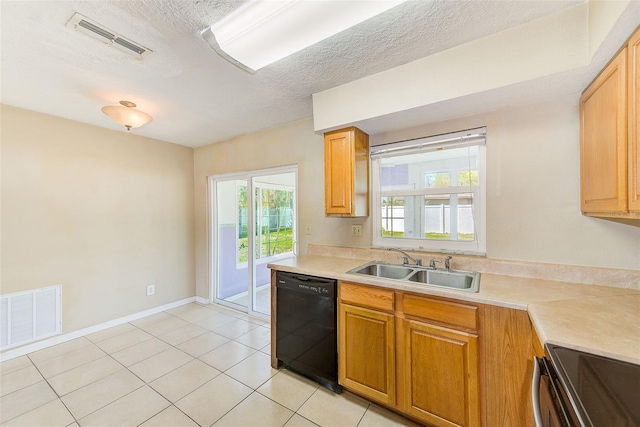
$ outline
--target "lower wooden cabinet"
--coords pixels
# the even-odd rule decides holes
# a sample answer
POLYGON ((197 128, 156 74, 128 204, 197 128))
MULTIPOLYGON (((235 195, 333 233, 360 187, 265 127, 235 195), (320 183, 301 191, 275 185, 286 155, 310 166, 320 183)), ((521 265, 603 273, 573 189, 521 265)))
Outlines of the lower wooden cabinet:
POLYGON ((512 426, 533 427, 533 418, 531 394, 531 382, 533 371, 533 357, 534 351, 543 351, 540 342, 535 341, 532 334, 532 328, 527 311, 487 305, 484 312, 484 334, 485 358, 484 365, 485 373, 486 407, 486 426, 512 426))
POLYGON ((416 295, 341 281, 339 289, 339 382, 346 388, 428 425, 440 427, 475 427, 481 425, 480 364, 479 326, 480 306, 416 295))
POLYGON ((395 375, 395 338, 394 315, 375 310, 345 304, 341 304, 339 311, 339 383, 346 387, 371 399, 387 405, 395 405, 396 386, 395 375))
POLYGON ((414 320, 403 320, 404 346, 403 350, 404 376, 404 390, 405 410, 414 417, 437 426, 480 426, 480 415, 478 361, 478 339, 477 335, 414 320))
MULTIPOLYGON (((422 295, 340 280, 338 289, 339 295, 339 382, 347 389, 429 426, 484 426, 488 427, 501 426, 533 427, 531 396, 532 360, 534 354, 544 355, 542 344, 533 332, 527 311, 422 295)), ((277 368, 275 326, 272 316, 272 367, 277 368)), ((275 269, 272 273, 272 283, 275 283, 275 269)), ((272 314, 277 309, 272 300, 272 314)))

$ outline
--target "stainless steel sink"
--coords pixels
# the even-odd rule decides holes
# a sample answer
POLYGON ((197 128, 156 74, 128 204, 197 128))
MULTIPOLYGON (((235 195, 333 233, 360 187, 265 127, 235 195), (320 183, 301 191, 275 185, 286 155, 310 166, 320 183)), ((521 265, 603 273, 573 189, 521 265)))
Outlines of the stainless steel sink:
POLYGON ((404 279, 414 272, 414 269, 407 267, 381 263, 368 263, 349 272, 351 273, 380 277, 392 279, 404 279))
POLYGON ((478 273, 469 272, 453 271, 423 270, 419 270, 407 278, 409 281, 433 285, 472 291, 477 292, 477 288, 472 290, 473 285, 478 281, 476 277, 478 273))
POLYGON ((427 267, 417 266, 413 267, 396 265, 382 262, 372 261, 347 272, 353 274, 358 274, 421 284, 462 290, 470 292, 478 292, 480 277, 480 273, 457 270, 438 270, 427 267))

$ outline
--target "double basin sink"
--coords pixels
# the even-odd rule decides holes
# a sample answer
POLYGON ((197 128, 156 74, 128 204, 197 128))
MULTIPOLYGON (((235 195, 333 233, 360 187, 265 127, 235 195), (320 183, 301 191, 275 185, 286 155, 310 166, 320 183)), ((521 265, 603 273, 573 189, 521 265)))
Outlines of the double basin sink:
POLYGON ((480 277, 481 273, 457 270, 438 270, 428 267, 418 266, 398 265, 376 261, 372 261, 347 272, 349 273, 382 278, 427 285, 462 290, 470 292, 478 292, 480 277))

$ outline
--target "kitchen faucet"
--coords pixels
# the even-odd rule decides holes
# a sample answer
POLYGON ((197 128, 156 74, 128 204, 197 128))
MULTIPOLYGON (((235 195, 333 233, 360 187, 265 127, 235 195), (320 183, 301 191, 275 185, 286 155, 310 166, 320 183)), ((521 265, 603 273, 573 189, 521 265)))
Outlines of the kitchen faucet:
POLYGON ((452 256, 447 256, 444 261, 445 269, 446 271, 450 271, 450 261, 452 258, 452 256))
POLYGON ((417 259, 412 257, 405 252, 401 250, 396 248, 391 247, 386 250, 391 251, 395 251, 403 254, 405 256, 403 257, 397 257, 399 258, 403 258, 403 265, 409 265, 409 260, 413 261, 414 262, 416 266, 422 266, 422 261, 421 259, 417 259))
MULTIPOLYGON (((445 271, 450 271, 450 261, 452 258, 452 256, 449 256, 445 257, 444 262, 445 271)), ((436 263, 442 263, 442 261, 433 259, 431 259, 429 264, 429 268, 436 269, 436 263)))

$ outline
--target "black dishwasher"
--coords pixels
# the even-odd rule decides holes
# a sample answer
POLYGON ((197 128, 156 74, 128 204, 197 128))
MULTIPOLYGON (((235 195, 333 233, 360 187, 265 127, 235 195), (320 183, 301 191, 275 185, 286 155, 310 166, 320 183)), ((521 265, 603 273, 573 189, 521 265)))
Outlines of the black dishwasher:
POLYGON ((342 387, 338 384, 337 371, 337 323, 336 280, 315 277, 293 273, 276 271, 276 357, 288 369, 310 378, 336 393, 341 393, 342 387))

